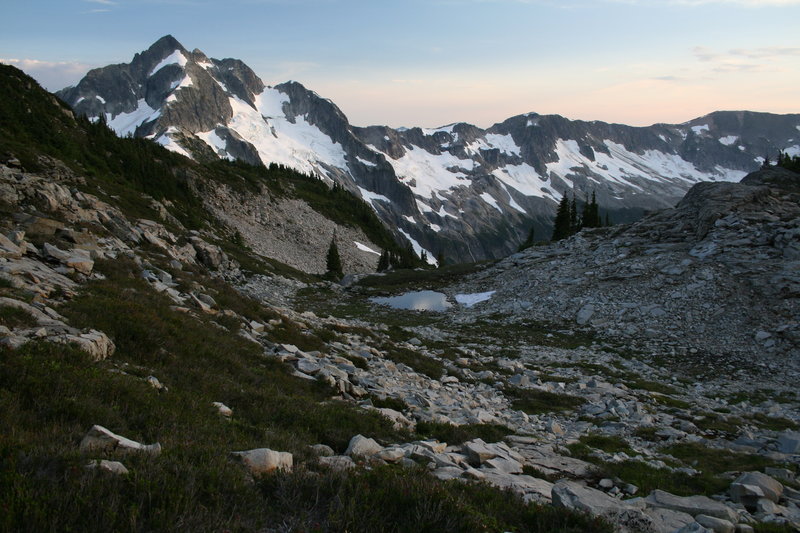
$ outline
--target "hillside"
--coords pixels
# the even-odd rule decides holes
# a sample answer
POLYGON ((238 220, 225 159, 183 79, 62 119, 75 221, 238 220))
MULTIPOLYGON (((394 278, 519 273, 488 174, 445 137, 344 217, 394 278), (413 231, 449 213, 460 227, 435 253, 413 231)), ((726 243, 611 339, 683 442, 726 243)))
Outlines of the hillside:
POLYGON ((698 181, 737 181, 758 167, 765 156, 781 150, 800 155, 800 115, 778 115, 745 111, 717 112, 680 124, 658 124, 647 127, 569 120, 561 116, 532 113, 511 117, 485 129, 461 122, 437 128, 354 127, 337 105, 294 81, 268 86, 244 63, 235 59, 212 59, 199 50, 190 51, 171 36, 164 36, 129 62, 92 70, 78 84, 57 93, 79 114, 106 121, 118 134, 150 138, 173 150, 201 160, 209 157, 278 164, 337 183, 367 201, 398 239, 409 239, 418 254, 425 250, 431 261, 441 253, 452 263, 501 258, 515 251, 533 227, 541 240, 550 236, 555 207, 566 190, 582 201, 594 194, 615 222, 631 222, 647 211, 671 207, 698 181))
POLYGON ((16 68, 0 68, 0 367, 0 529, 11 531, 346 531, 687 532, 708 529, 790 533, 800 526, 800 399, 798 393, 796 258, 799 220, 795 173, 753 174, 742 184, 697 184, 677 208, 649 216, 635 225, 584 231, 556 245, 534 246, 503 261, 352 276, 343 285, 287 266, 244 242, 284 231, 246 215, 249 203, 267 195, 305 206, 339 232, 360 231, 378 245, 387 234, 351 216, 372 211, 343 192, 280 167, 262 168, 239 163, 191 161, 144 139, 119 138, 101 124, 78 118, 16 68), (389 298, 425 288, 449 295, 447 312, 401 309, 382 304, 389 298), (712 329, 726 320, 715 311, 748 304, 757 315, 744 322, 735 314, 721 334, 733 340, 731 351, 712 329), (649 301, 620 275, 640 273, 649 301), (666 314, 697 310, 689 328, 666 314), (740 303, 732 287, 736 280, 753 288, 740 303), (660 299, 683 291, 674 308, 660 299))

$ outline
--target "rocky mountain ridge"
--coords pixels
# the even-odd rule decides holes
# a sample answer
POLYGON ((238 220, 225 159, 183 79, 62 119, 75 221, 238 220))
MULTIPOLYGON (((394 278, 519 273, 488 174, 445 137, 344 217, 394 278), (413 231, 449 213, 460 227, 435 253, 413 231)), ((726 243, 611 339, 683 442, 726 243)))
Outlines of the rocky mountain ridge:
POLYGON ((539 238, 548 236, 556 203, 567 189, 582 199, 595 192, 599 202, 618 221, 632 221, 644 211, 672 206, 697 181, 735 181, 758 167, 764 156, 781 150, 800 154, 800 115, 776 115, 748 112, 718 112, 678 125, 659 125, 643 128, 597 122, 571 121, 559 116, 520 115, 485 129, 462 123, 431 129, 352 126, 336 105, 293 81, 268 88, 242 61, 210 59, 198 50, 188 52, 174 37, 166 36, 128 63, 92 70, 78 85, 57 93, 79 113, 95 118, 103 117, 116 132, 151 138, 170 149, 196 158, 219 157, 283 165, 339 183, 368 201, 397 236, 410 240, 418 254, 424 249, 431 260, 441 252, 453 262, 502 257, 514 251, 533 225, 539 238))

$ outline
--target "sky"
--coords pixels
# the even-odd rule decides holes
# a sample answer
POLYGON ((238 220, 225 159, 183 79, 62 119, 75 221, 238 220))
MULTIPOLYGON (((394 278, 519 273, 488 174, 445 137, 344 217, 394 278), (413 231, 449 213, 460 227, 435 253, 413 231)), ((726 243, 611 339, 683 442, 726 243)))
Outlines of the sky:
POLYGON ((681 123, 716 110, 748 110, 781 113, 800 113, 800 39, 797 32, 800 0, 160 0, 0 0, 0 16, 5 23, 0 36, 0 62, 16 65, 52 91, 77 82, 91 68, 126 62, 164 35, 173 34, 188 50, 198 48, 213 58, 235 57, 247 63, 269 86, 293 79, 336 103, 354 124, 434 127, 461 121, 485 127, 522 113, 560 114, 571 119, 597 120, 643 126, 658 123, 681 123))

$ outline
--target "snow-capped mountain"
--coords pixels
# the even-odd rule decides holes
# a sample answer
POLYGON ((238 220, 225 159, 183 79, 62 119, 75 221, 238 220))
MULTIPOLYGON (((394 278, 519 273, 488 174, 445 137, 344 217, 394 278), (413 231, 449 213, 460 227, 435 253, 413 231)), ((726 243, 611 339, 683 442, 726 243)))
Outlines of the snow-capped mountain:
POLYGON ((759 166, 764 156, 781 150, 800 155, 800 116, 744 112, 716 112, 684 124, 635 127, 599 122, 572 121, 556 115, 544 116, 533 113, 512 117, 485 130, 462 122, 435 129, 393 129, 385 126, 353 127, 337 106, 294 81, 267 87, 247 65, 236 59, 211 60, 199 50, 187 51, 174 37, 165 36, 128 63, 93 70, 77 85, 57 93, 77 111, 91 117, 103 117, 118 134, 148 137, 174 151, 196 158, 215 156, 265 164, 276 163, 340 183, 369 202, 388 225, 431 258, 442 252, 449 260, 477 260, 509 254, 524 238, 533 224, 538 238, 547 238, 555 206, 565 191, 574 191, 580 200, 595 191, 599 202, 617 222, 637 218, 643 211, 672 206, 697 181, 736 181, 759 166))

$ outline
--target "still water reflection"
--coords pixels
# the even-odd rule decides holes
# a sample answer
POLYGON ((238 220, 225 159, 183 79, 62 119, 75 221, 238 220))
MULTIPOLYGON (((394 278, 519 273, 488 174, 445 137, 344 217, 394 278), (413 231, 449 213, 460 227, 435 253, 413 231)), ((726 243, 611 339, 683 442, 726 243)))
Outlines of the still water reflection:
POLYGON ((452 306, 445 294, 433 291, 420 291, 408 292, 398 296, 388 297, 376 297, 370 298, 371 301, 383 305, 387 305, 396 309, 439 311, 444 311, 452 306))

